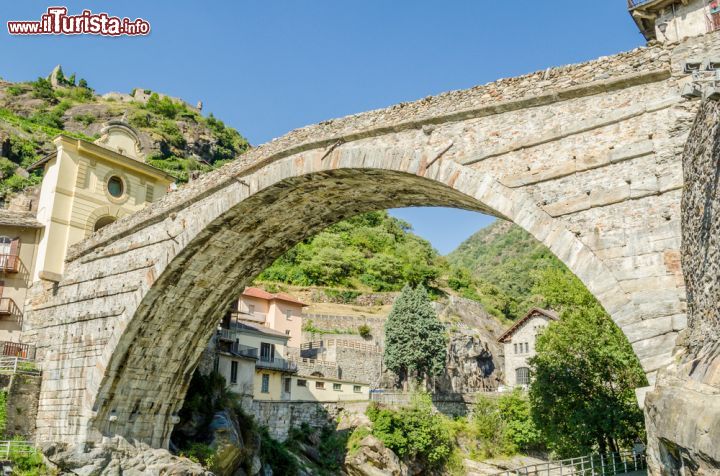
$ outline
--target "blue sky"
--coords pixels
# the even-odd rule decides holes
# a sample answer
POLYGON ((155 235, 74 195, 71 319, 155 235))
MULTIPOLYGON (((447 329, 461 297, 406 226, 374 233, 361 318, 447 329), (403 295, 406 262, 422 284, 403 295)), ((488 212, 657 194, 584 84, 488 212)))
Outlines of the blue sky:
MULTIPOLYGON (((645 44, 626 10, 626 1, 528 0, 435 0, 324 0, 182 1, 148 0, 43 2, 27 0, 4 2, 0 17, 4 29, 0 34, 0 77, 15 82, 47 75, 55 64, 61 63, 66 73, 76 72, 99 92, 115 91, 128 92, 135 87, 149 88, 186 99, 190 104, 202 99, 205 113, 211 112, 243 133, 256 146, 297 127, 450 90, 465 88, 502 78, 615 53, 645 44), (11 37, 3 25, 8 20, 37 20, 48 6, 66 5, 71 13, 78 13, 84 8, 132 18, 142 17, 152 24, 152 33, 146 37, 11 37)), ((445 254, 492 219, 476 213, 443 209, 406 209, 391 212, 408 221, 441 252, 445 254)))

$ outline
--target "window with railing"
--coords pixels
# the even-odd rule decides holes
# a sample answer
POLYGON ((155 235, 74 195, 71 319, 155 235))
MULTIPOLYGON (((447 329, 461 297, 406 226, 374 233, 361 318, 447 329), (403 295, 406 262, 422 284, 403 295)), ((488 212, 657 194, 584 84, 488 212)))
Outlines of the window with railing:
POLYGON ((15 238, 13 239, 7 236, 0 236, 0 271, 14 273, 18 272, 20 262, 19 258, 20 242, 19 238, 15 238))

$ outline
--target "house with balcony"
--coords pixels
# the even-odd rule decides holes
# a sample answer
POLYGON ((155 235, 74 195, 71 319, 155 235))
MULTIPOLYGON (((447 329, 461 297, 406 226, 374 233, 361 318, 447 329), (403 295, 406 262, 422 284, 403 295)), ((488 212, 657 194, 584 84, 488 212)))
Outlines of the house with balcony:
POLYGON ((110 121, 104 125, 99 138, 93 142, 61 135, 53 140, 57 150, 28 167, 28 171, 43 169, 43 180, 39 187, 11 198, 0 211, 0 351, 27 352, 25 347, 16 345, 20 337, 27 291, 37 281, 59 282, 62 277, 67 250, 73 245, 87 238, 98 230, 119 218, 136 212, 162 197, 176 180, 164 171, 147 164, 139 136, 133 128, 121 121, 110 121))
POLYGON ((286 293, 271 293, 256 287, 247 287, 235 302, 229 314, 225 317, 225 322, 248 322, 258 324, 274 330, 288 336, 288 347, 300 348, 302 336, 302 308, 308 306, 296 298, 286 293))
POLYGON ((289 338, 287 334, 269 328, 258 323, 238 321, 234 321, 218 329, 215 339, 216 353, 215 370, 224 377, 230 390, 242 396, 252 395, 254 400, 292 400, 291 377, 298 372, 296 362, 287 358, 287 345, 289 338))

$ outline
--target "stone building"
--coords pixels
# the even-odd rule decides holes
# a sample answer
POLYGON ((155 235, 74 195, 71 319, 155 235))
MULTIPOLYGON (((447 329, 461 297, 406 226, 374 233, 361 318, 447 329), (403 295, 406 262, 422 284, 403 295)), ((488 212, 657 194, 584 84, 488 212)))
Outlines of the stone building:
POLYGON ((529 359, 535 355, 535 345, 537 336, 550 322, 558 320, 558 315, 552 311, 532 307, 527 314, 512 325, 498 340, 504 347, 505 373, 505 384, 511 387, 520 386, 527 386, 530 382, 529 359))
POLYGON ((688 37, 711 32, 720 29, 720 3, 716 0, 629 0, 629 8, 632 17, 647 40, 658 40, 664 42, 676 42, 688 37))
POLYGON ((138 136, 130 126, 117 120, 106 124, 101 136, 95 143, 62 135, 54 139, 55 151, 29 167, 29 170, 44 168, 44 177, 38 191, 34 189, 13 198, 0 213, 0 322, 0 354, 29 357, 27 347, 14 345, 19 341, 27 291, 34 282, 41 279, 57 282, 62 278, 65 259, 68 248, 120 217, 136 212, 163 196, 175 178, 146 163, 138 136))

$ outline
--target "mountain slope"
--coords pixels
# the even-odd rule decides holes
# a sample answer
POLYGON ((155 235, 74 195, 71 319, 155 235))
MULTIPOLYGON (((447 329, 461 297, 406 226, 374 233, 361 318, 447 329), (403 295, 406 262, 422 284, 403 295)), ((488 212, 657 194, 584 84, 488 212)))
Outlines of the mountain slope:
POLYGON ((527 308, 540 302, 539 297, 533 295, 532 289, 540 273, 544 270, 550 268, 567 270, 565 266, 554 256, 550 250, 521 228, 509 222, 498 220, 491 225, 475 233, 446 257, 450 265, 458 269, 468 269, 480 293, 486 297, 495 296, 497 302, 494 307, 499 307, 505 317, 514 319, 524 314, 527 308), (488 292, 488 288, 492 288, 492 292, 488 292))
POLYGON ((146 90, 134 90, 132 94, 113 93, 98 97, 82 78, 78 83, 73 76, 65 78, 60 70, 54 84, 44 77, 32 82, 11 83, 0 80, 0 197, 40 182, 40 171, 29 174, 24 169, 54 149, 53 138, 60 133, 92 141, 100 136, 104 123, 113 120, 124 120, 136 129, 147 157, 147 162, 177 177, 179 181, 185 181, 196 171, 207 171, 237 157, 250 147, 246 139, 237 132, 212 116, 205 117, 196 109, 179 100, 146 90))

